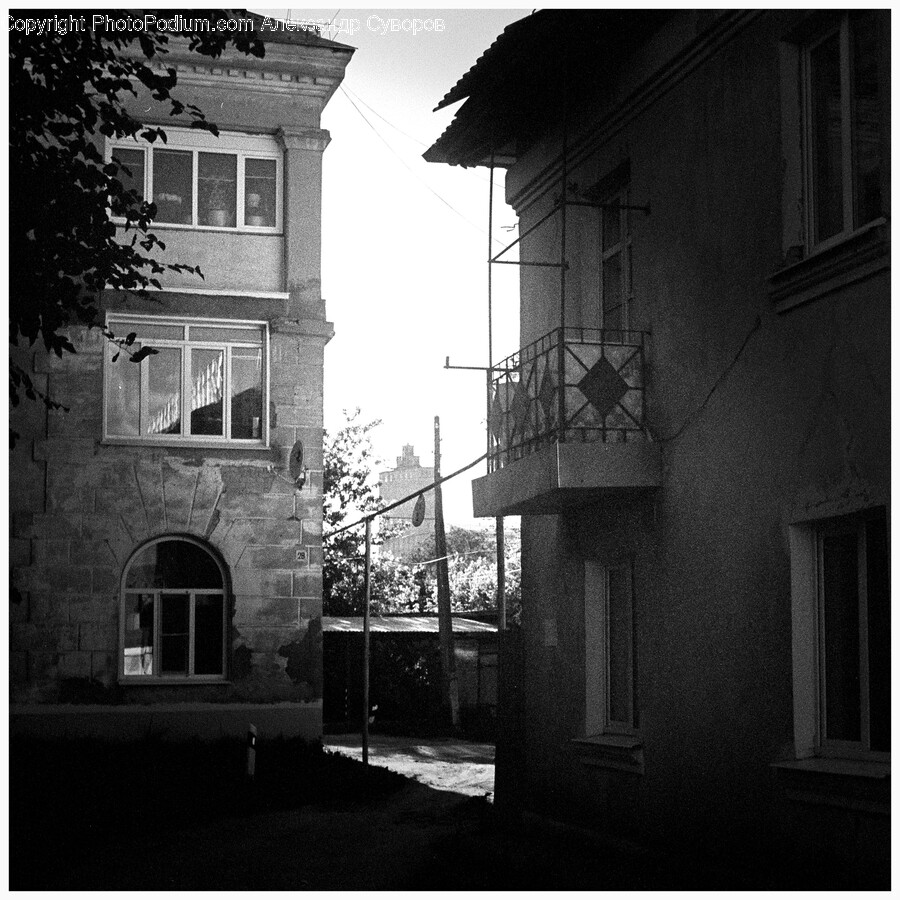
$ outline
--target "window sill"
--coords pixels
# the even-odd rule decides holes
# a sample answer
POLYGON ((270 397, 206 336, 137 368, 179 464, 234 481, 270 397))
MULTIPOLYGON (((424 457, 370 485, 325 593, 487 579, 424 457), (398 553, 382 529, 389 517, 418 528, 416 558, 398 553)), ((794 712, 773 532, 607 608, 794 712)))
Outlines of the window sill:
POLYGON ((878 815, 890 815, 890 763, 858 760, 826 758, 817 757, 808 759, 781 761, 771 764, 788 798, 797 802, 812 805, 827 806, 878 815))
POLYGON ((817 298, 864 279, 889 266, 890 254, 887 220, 879 219, 829 246, 812 252, 806 258, 787 266, 769 276, 769 295, 780 315, 817 298))
POLYGON ((235 451, 266 454, 272 449, 268 444, 256 442, 241 443, 232 441, 174 440, 161 439, 157 440, 110 437, 104 437, 101 441, 101 446, 124 446, 148 448, 155 447, 173 449, 177 448, 228 451, 235 451))
POLYGON ((185 685, 228 685, 233 682, 219 676, 196 676, 192 677, 162 676, 119 676, 118 683, 122 686, 162 686, 185 685))
MULTIPOLYGON (((284 237, 283 227, 246 226, 216 226, 197 224, 170 223, 153 220, 150 224, 151 230, 156 231, 163 230, 205 232, 242 235, 258 235, 278 237, 284 237)), ((127 222, 121 218, 112 218, 113 223, 119 228, 126 229, 127 222)))
POLYGON ((579 755, 582 763, 587 766, 631 772, 637 774, 643 774, 644 766, 642 739, 635 735, 603 734, 580 738, 576 738, 571 741, 579 755))

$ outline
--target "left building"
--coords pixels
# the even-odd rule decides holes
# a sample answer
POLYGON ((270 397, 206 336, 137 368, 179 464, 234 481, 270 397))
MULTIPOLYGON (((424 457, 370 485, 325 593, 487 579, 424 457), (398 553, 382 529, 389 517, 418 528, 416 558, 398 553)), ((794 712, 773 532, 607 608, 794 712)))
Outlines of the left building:
POLYGON ((152 119, 156 103, 140 93, 132 102, 150 124, 165 125, 167 144, 107 143, 105 153, 125 163, 158 211, 152 230, 165 242, 168 261, 200 265, 205 277, 168 273, 160 289, 142 300, 109 294, 100 298, 110 330, 158 351, 135 365, 95 331, 72 331, 76 353, 56 359, 32 347, 19 358, 41 388, 70 409, 65 413, 25 403, 12 417, 21 438, 11 456, 11 725, 13 734, 129 736, 206 736, 241 733, 251 721, 266 735, 321 736, 321 638, 323 348, 332 335, 320 289, 321 161, 330 136, 320 128, 320 114, 340 83, 354 50, 309 31, 262 31, 257 20, 257 35, 266 45, 262 60, 232 51, 215 60, 189 52, 185 42, 172 38, 166 64, 177 68, 179 97, 202 108, 221 131, 219 137, 187 128, 178 118, 152 119))

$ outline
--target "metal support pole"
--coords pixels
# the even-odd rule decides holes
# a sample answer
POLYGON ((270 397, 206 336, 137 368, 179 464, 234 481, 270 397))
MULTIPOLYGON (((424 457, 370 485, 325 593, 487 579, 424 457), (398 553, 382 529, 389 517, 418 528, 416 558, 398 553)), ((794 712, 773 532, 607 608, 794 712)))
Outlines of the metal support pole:
POLYGON ((491 375, 493 347, 492 302, 492 266, 491 259, 493 224, 494 162, 494 154, 492 149, 491 157, 489 197, 488 238, 487 289, 488 311, 488 354, 486 378, 486 412, 487 472, 491 472, 491 433, 490 424, 492 379, 491 375))
MULTIPOLYGON (((487 381, 487 403, 488 423, 490 422, 491 384, 491 375, 493 350, 492 329, 492 264, 491 260, 492 244, 493 201, 494 183, 494 154, 492 149, 491 158, 489 199, 488 246, 488 364, 487 381)), ((505 555, 503 521, 503 516, 496 518, 496 558, 497 576, 496 601, 498 613, 499 630, 506 630, 505 576, 505 555)), ((488 424, 488 472, 491 471, 490 451, 491 445, 490 425, 488 424)))
POLYGON ((566 64, 563 60, 563 80, 562 103, 563 107, 562 126, 562 162, 560 202, 561 206, 560 259, 560 326, 558 356, 558 432, 557 439, 561 444, 566 440, 565 376, 565 360, 564 351, 566 332, 566 252, 567 200, 567 159, 568 143, 567 91, 566 64))
POLYGON ((496 520, 496 544, 497 566, 497 594, 498 626, 501 631, 505 631, 507 626, 506 594, 505 589, 505 546, 504 519, 501 515, 496 520))
POLYGON ((364 764, 368 766, 369 722, 370 705, 369 694, 370 686, 369 682, 370 662, 370 610, 371 588, 371 518, 367 518, 365 524, 365 602, 363 622, 363 712, 362 735, 362 759, 364 764))

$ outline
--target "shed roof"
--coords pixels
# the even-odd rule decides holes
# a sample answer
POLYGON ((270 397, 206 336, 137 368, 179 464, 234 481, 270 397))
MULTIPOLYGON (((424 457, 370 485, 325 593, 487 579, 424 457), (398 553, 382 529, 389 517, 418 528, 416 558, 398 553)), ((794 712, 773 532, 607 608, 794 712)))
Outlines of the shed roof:
MULTIPOLYGON (((370 631, 374 633, 411 633, 438 634, 438 618, 435 614, 421 616, 370 616, 370 631)), ((363 629, 363 616, 339 617, 326 617, 322 618, 323 632, 342 632, 361 633, 363 629)), ((463 617, 452 616, 453 633, 497 633, 496 624, 463 617)))

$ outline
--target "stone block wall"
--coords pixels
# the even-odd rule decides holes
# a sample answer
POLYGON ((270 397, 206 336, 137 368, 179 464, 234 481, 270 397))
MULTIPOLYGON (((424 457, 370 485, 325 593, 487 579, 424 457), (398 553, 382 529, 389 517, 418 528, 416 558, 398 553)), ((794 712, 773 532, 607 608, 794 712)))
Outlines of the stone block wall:
POLYGON ((69 408, 53 412, 23 398, 10 423, 20 436, 10 459, 10 558, 12 583, 10 649, 11 700, 15 703, 102 702, 236 702, 317 701, 321 696, 322 366, 327 327, 312 336, 301 325, 270 319, 271 447, 255 449, 192 449, 176 446, 107 446, 102 443, 102 356, 107 346, 98 332, 72 333, 77 353, 58 360, 32 348, 16 350, 16 360, 32 374, 38 387, 69 408), (121 577, 127 561, 147 540, 164 535, 190 535, 207 543, 224 561, 229 577, 232 609, 227 683, 192 685, 121 685, 117 679, 121 577), (299 491, 283 470, 287 453, 296 440, 303 440, 308 477, 299 491))

